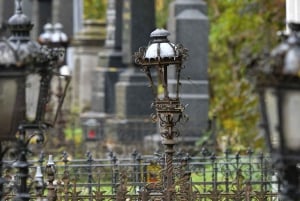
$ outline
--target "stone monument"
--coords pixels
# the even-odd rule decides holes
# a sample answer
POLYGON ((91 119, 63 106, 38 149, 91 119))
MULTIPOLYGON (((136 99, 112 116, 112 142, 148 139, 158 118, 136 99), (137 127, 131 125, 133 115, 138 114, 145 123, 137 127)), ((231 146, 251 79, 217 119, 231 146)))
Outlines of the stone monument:
POLYGON ((189 57, 185 64, 187 66, 183 72, 181 84, 181 92, 180 96, 183 104, 187 104, 188 105, 185 112, 189 117, 189 121, 179 127, 183 141, 194 143, 208 127, 208 111, 209 107, 208 76, 207 72, 208 64, 208 42, 209 24, 207 16, 207 7, 205 2, 201 0, 175 0, 170 6, 170 13, 168 25, 172 38, 173 42, 181 42, 189 51, 189 57))
MULTIPOLYGON (((14 1, 10 0, 0 0, 0 37, 3 36, 5 36, 6 32, 6 28, 5 26, 6 20, 10 18, 11 17, 11 13, 14 13, 14 1)), ((26 14, 27 16, 27 13, 26 14)))
MULTIPOLYGON (((101 132, 100 136, 104 135, 104 127, 106 127, 106 119, 111 118, 115 111, 115 84, 118 80, 119 74, 124 68, 122 61, 121 42, 122 8, 122 0, 109 0, 107 6, 106 29, 106 36, 104 48, 99 52, 98 57, 98 63, 92 71, 91 78, 91 89, 92 87, 91 96, 91 109, 87 112, 82 113, 80 117, 82 122, 90 121, 92 119, 98 123, 102 128, 98 130, 101 132)), ((87 146, 90 148, 96 144, 97 146, 101 143, 105 143, 102 137, 98 139, 88 142, 87 146)))
POLYGON ((115 85, 118 80, 120 72, 124 71, 124 65, 122 61, 122 51, 121 47, 122 35, 122 0, 108 0, 107 15, 106 34, 105 47, 99 52, 98 57, 99 55, 98 65, 93 74, 93 79, 95 84, 93 85, 92 104, 92 111, 97 112, 109 114, 113 114, 115 111, 115 85))
POLYGON ((52 0, 52 24, 59 23, 63 24, 65 32, 68 36, 73 36, 74 34, 73 29, 74 21, 74 17, 77 17, 73 15, 74 9, 74 4, 73 6, 74 1, 72 0, 65 1, 59 0, 52 0))
POLYGON ((73 66, 72 79, 72 103, 73 107, 77 107, 82 113, 91 110, 92 84, 92 78, 93 72, 97 65, 98 61, 98 52, 103 48, 105 40, 105 23, 102 21, 90 20, 84 21, 84 26, 82 30, 75 35, 71 43, 72 49, 72 56, 73 60, 72 62, 73 66))
POLYGON ((137 51, 140 46, 144 46, 149 39, 149 34, 155 29, 155 18, 154 1, 128 0, 123 0, 123 17, 122 42, 123 62, 127 68, 124 72, 120 74, 120 78, 115 87, 116 93, 115 104, 115 118, 109 119, 107 122, 108 125, 106 131, 106 136, 114 136, 123 143, 127 143, 142 142, 143 137, 148 134, 153 134, 156 130, 156 125, 150 121, 150 115, 152 111, 150 106, 153 100, 153 96, 151 90, 147 90, 148 82, 144 74, 140 72, 134 63, 132 55, 137 51))

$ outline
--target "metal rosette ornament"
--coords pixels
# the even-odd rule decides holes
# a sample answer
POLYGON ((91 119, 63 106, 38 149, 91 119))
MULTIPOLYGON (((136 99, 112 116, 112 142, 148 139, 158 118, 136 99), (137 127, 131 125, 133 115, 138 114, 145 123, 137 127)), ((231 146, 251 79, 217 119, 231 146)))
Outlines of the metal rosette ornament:
POLYGON ((156 29, 150 34, 151 40, 149 43, 148 47, 141 47, 138 52, 135 53, 135 63, 139 65, 148 78, 153 93, 155 97, 153 105, 156 110, 156 115, 154 115, 154 119, 158 119, 161 126, 164 130, 161 135, 168 138, 175 134, 177 136, 179 135, 178 131, 173 131, 173 127, 182 119, 185 107, 180 102, 179 94, 180 84, 180 75, 183 68, 183 61, 188 57, 187 50, 180 44, 173 44, 167 38, 170 34, 167 30, 161 29, 156 29), (175 82, 169 83, 168 77, 174 78, 175 82), (176 91, 171 94, 170 91, 176 91), (156 71, 155 75, 152 74, 156 71), (157 80, 156 85, 154 82, 157 80), (170 90, 171 87, 174 90, 170 90))

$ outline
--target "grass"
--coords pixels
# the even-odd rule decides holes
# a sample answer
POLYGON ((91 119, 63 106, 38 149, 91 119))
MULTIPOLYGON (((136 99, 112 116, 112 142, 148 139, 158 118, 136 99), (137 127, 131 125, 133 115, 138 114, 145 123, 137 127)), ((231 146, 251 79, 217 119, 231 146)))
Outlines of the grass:
POLYGON ((74 129, 70 127, 67 127, 64 131, 66 139, 67 140, 72 140, 77 144, 81 143, 83 140, 83 132, 81 128, 74 128, 74 129))

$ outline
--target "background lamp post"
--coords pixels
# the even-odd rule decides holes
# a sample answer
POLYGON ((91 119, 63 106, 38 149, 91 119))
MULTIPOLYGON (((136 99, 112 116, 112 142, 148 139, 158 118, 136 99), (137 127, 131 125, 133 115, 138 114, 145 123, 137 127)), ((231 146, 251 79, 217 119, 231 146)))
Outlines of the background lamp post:
MULTIPOLYGON (((51 90, 57 97, 49 101, 53 103, 49 107, 49 113, 56 113, 55 119, 57 122, 55 129, 52 130, 56 133, 60 143, 58 146, 62 146, 65 142, 65 138, 63 130, 65 126, 65 120, 63 114, 64 112, 62 108, 62 104, 59 102, 64 99, 66 94, 65 94, 70 82, 70 79, 62 79, 62 77, 57 77, 57 79, 53 79, 52 82, 53 85, 51 90)), ((40 35, 38 39, 39 43, 46 46, 50 48, 59 48, 64 50, 64 52, 67 52, 68 45, 69 43, 69 39, 66 34, 62 31, 63 27, 61 23, 56 23, 53 25, 49 23, 44 25, 44 32, 40 35)), ((66 57, 59 60, 56 66, 61 73, 70 77, 70 72, 69 68, 66 64, 66 57)))
MULTIPOLYGON (((44 130, 53 125, 55 119, 50 119, 46 121, 45 117, 47 105, 50 95, 51 79, 56 76, 63 77, 69 79, 69 76, 61 75, 56 67, 59 60, 63 55, 63 50, 57 49, 50 49, 42 47, 34 41, 30 40, 30 31, 33 26, 28 18, 22 11, 21 0, 15 0, 15 13, 8 21, 7 25, 12 35, 7 39, 1 39, 0 44, 0 119, 1 126, 0 129, 0 139, 1 143, 8 140, 16 141, 17 158, 13 165, 18 171, 15 185, 17 194, 14 200, 29 200, 30 198, 27 179, 29 163, 27 161, 28 145, 31 139, 35 136, 38 141, 43 141, 44 137, 44 130)), ((3 156, 7 149, 0 150, 1 162, 3 156)), ((3 191, 1 183, 0 188, 0 197, 3 191)), ((2 178, 2 172, 0 172, 0 181, 2 178)))
POLYGON ((257 72, 257 80, 256 87, 259 94, 261 109, 263 131, 264 131, 268 147, 272 156, 273 161, 278 173, 278 178, 282 185, 280 193, 283 200, 300 200, 299 170, 300 156, 300 75, 300 24, 291 23, 289 26, 292 32, 284 42, 283 42, 271 52, 270 62, 266 65, 262 66, 257 72))
POLYGON ((179 98, 180 76, 181 69, 183 68, 182 63, 187 56, 187 50, 181 45, 177 45, 170 43, 167 37, 170 33, 166 30, 162 29, 157 29, 150 34, 151 40, 147 48, 142 47, 135 54, 135 63, 141 66, 147 77, 149 79, 150 85, 155 96, 155 99, 153 105, 156 110, 156 114, 152 117, 159 121, 160 129, 160 133, 163 138, 162 143, 165 147, 165 158, 166 168, 165 172, 166 180, 166 186, 164 186, 164 196, 166 201, 175 200, 175 193, 173 169, 173 160, 174 146, 176 143, 173 137, 178 137, 179 133, 175 126, 183 117, 184 106, 180 102, 179 98), (176 81, 176 90, 174 96, 169 93, 168 73, 175 73, 176 81), (152 74, 156 69, 157 75, 157 84, 154 84, 154 80, 152 74), (157 85, 161 85, 163 93, 161 94, 157 93, 157 85))

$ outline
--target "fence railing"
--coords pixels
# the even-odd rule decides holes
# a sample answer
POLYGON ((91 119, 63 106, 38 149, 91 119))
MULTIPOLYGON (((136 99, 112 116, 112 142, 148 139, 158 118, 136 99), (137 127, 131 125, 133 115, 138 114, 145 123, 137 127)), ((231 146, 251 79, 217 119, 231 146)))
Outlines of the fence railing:
MULTIPOLYGON (((164 175, 165 167, 163 154, 141 155, 136 152, 127 157, 119 157, 112 153, 108 154, 107 158, 99 159, 93 158, 89 152, 86 158, 82 159, 71 159, 65 151, 61 156, 54 156, 55 166, 49 164, 42 154, 38 160, 31 161, 30 173, 31 193, 32 200, 43 200, 43 199, 63 201, 74 200, 93 200, 97 201, 108 200, 135 200, 148 201, 163 200, 165 180, 164 175), (42 185, 35 175, 38 166, 40 166, 43 174, 43 180, 42 185)), ((280 186, 276 179, 275 173, 272 167, 270 157, 263 154, 254 153, 250 150, 244 154, 233 154, 228 151, 222 155, 216 155, 204 149, 199 156, 191 157, 187 154, 183 153, 176 153, 174 157, 174 194, 175 200, 185 201, 220 200, 243 200, 247 201, 254 200, 278 200, 277 196, 280 186)), ((14 183, 18 182, 18 178, 15 178, 14 171, 9 167, 14 161, 4 161, 4 200, 12 200, 15 194, 14 183)))

